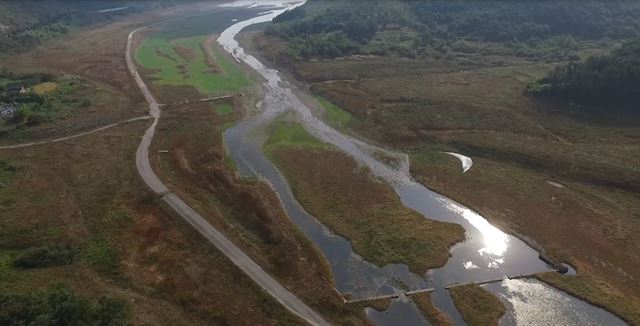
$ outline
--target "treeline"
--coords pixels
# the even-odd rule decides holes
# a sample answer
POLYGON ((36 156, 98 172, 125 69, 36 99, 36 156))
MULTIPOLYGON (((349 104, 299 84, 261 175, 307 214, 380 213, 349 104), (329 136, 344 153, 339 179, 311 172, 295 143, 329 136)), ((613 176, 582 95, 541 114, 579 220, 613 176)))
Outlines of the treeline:
POLYGON ((304 58, 319 57, 333 57, 352 54, 393 54, 405 56, 424 56, 441 57, 457 53, 506 54, 539 59, 569 59, 577 48, 577 41, 610 41, 640 36, 640 1, 523 1, 519 0, 487 1, 459 0, 435 1, 400 0, 338 1, 311 0, 304 5, 274 19, 275 24, 267 32, 290 41, 291 54, 304 58))
POLYGON ((535 95, 549 97, 587 104, 594 104, 611 109, 617 107, 630 108, 640 113, 640 38, 626 43, 608 55, 592 56, 582 62, 573 62, 558 67, 545 77, 528 87, 528 91, 535 95))

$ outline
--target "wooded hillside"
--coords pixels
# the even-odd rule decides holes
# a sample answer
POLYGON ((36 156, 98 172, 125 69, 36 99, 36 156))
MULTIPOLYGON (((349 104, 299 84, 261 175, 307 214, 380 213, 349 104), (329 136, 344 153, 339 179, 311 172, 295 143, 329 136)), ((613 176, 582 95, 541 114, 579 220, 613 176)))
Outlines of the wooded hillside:
POLYGON ((353 54, 391 54, 410 57, 423 56, 440 58, 457 53, 480 53, 488 55, 513 55, 528 58, 550 60, 563 60, 576 57, 577 41, 608 42, 640 36, 640 1, 522 1, 518 0, 496 1, 417 1, 405 0, 385 1, 381 0, 361 1, 332 1, 312 0, 304 5, 274 20, 277 24, 269 29, 268 33, 290 41, 290 53, 301 58, 323 57, 327 58, 353 54))

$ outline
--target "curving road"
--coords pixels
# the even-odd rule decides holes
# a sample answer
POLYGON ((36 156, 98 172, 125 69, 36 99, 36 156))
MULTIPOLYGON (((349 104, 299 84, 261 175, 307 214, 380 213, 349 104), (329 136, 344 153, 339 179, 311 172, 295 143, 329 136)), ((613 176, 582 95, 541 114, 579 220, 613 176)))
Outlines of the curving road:
POLYGON ((132 41, 134 33, 146 27, 141 27, 129 33, 126 49, 126 62, 130 72, 149 105, 149 114, 154 120, 144 135, 136 153, 136 165, 139 173, 145 183, 150 187, 153 192, 162 196, 162 200, 171 207, 183 218, 255 282, 290 311, 313 325, 330 325, 323 318, 273 278, 238 247, 231 242, 227 237, 213 227, 200 215, 167 188, 152 170, 149 159, 149 150, 161 112, 157 101, 151 93, 138 72, 132 58, 132 41))

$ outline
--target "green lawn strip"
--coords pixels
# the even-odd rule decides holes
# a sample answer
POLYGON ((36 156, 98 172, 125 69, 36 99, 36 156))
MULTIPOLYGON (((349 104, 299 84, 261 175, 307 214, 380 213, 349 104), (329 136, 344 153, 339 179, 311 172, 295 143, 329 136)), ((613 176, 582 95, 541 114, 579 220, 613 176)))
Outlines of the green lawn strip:
POLYGON ((453 298, 455 305, 462 315, 464 319, 469 326, 489 326, 493 325, 497 326, 500 318, 506 311, 506 309, 500 300, 495 296, 478 285, 474 284, 451 287, 450 292, 453 298))
POLYGON ((350 113, 344 110, 331 102, 325 98, 321 96, 315 96, 316 99, 321 105, 325 110, 326 116, 325 114, 326 121, 328 124, 336 128, 342 128, 346 127, 351 123, 352 117, 350 113))
POLYGON ((145 68, 154 70, 149 76, 158 84, 180 86, 192 86, 198 89, 203 94, 212 95, 225 92, 235 92, 249 84, 248 79, 237 65, 229 60, 219 49, 214 48, 213 52, 216 62, 224 72, 215 74, 206 62, 206 55, 200 44, 206 36, 196 36, 169 40, 161 34, 145 38, 135 54, 136 61, 145 68), (180 46, 191 50, 194 56, 190 59, 183 58, 175 51, 174 46, 180 46))

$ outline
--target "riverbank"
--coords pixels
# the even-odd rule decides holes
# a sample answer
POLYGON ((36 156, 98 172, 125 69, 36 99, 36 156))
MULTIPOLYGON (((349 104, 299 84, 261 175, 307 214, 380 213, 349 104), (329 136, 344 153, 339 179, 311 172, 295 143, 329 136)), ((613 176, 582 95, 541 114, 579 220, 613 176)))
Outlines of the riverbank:
POLYGON ((466 323, 470 326, 498 326, 500 318, 506 310, 503 304, 494 296, 480 286, 475 284, 470 284, 453 287, 449 290, 456 306, 463 316, 466 323))

